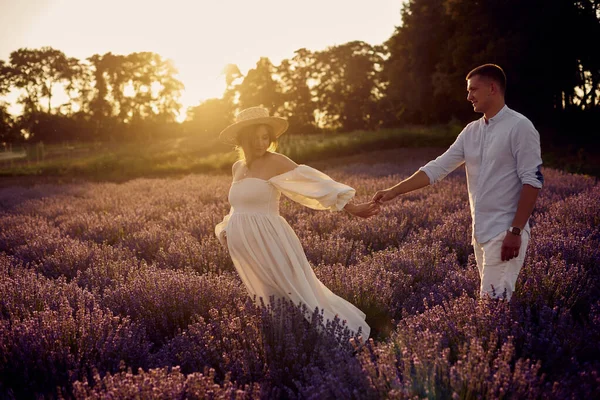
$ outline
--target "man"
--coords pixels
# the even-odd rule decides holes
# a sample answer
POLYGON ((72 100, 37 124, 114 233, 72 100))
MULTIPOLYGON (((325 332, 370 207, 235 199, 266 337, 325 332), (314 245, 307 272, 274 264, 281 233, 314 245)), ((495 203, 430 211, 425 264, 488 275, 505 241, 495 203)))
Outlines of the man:
POLYGON ((499 298, 506 294, 507 301, 511 298, 519 272, 522 267, 530 235, 530 227, 528 221, 543 183, 539 134, 529 120, 521 114, 507 107, 505 103, 506 77, 503 70, 495 64, 485 64, 474 69, 466 76, 468 93, 467 100, 471 102, 475 112, 483 113, 483 117, 468 124, 446 152, 420 169, 409 178, 388 189, 379 191, 374 195, 373 200, 380 202, 390 201, 399 195, 436 183, 465 162, 473 232, 472 242, 481 279, 480 295, 499 298))

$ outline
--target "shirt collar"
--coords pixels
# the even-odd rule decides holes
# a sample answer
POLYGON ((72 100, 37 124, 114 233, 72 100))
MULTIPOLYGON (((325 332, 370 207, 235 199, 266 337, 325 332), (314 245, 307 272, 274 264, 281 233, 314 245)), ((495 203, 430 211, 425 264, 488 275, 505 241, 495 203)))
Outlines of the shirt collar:
POLYGON ((504 114, 505 114, 508 109, 507 105, 505 104, 501 110, 493 117, 488 120, 487 121, 485 117, 482 117, 483 121, 485 124, 494 123, 500 120, 504 114))

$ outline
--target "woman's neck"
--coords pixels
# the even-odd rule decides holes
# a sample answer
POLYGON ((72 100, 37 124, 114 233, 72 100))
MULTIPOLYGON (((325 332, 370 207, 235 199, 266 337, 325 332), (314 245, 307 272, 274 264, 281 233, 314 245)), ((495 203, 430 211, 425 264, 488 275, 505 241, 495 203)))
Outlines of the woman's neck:
POLYGON ((246 156, 244 157, 244 161, 247 167, 250 167, 250 165, 259 159, 263 158, 264 156, 268 154, 268 152, 265 152, 264 154, 258 157, 254 157, 252 156, 248 157, 246 156))
POLYGON ((246 157, 245 156, 244 161, 247 167, 251 167, 249 166, 257 159, 253 157, 246 157))

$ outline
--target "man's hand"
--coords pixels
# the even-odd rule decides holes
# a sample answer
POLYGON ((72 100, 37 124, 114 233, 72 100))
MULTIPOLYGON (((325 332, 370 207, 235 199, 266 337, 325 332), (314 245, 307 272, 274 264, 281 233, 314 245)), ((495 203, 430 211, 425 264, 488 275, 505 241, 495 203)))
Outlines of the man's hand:
POLYGON ((373 197, 372 200, 373 202, 380 203, 390 201, 397 197, 398 194, 392 189, 394 188, 388 188, 390 189, 381 190, 377 192, 376 193, 373 197))
POLYGON ((501 253, 501 257, 502 261, 508 261, 512 259, 517 257, 519 253, 521 245, 521 236, 513 234, 514 233, 507 232, 502 244, 501 253))
POLYGON ((394 186, 387 189, 378 191, 373 197, 372 202, 381 203, 393 200, 395 198, 401 194, 408 193, 426 186, 430 185, 430 180, 426 173, 420 170, 419 170, 412 175, 394 186))
POLYGON ((380 209, 380 205, 376 203, 372 201, 371 202, 358 204, 347 204, 344 208, 349 214, 363 218, 368 218, 375 215, 379 213, 380 209))

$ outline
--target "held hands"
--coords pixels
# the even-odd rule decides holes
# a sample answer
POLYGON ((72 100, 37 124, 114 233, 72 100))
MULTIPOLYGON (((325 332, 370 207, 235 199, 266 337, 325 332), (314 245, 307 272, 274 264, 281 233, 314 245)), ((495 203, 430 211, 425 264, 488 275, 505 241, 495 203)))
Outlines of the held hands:
POLYGON ((502 243, 501 252, 501 257, 502 261, 508 261, 514 258, 518 257, 519 252, 521 245, 521 236, 519 236, 509 232, 508 231, 502 243))
POLYGON ((357 216, 363 218, 368 218, 375 215, 379 213, 380 209, 380 205, 372 201, 371 202, 358 204, 347 204, 343 209, 352 215, 357 216))

